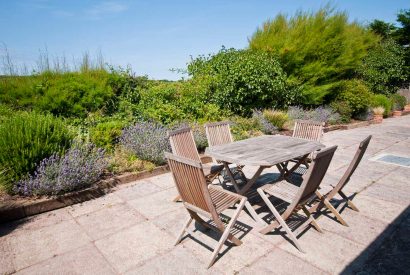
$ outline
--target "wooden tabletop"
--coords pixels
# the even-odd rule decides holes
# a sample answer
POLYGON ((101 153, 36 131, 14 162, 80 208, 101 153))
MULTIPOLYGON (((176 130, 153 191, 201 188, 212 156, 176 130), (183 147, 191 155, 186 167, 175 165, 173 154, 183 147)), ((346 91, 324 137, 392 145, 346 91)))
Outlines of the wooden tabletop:
POLYGON ((312 141, 281 135, 265 135, 235 142, 211 147, 206 148, 205 154, 219 160, 240 165, 263 166, 272 166, 310 153, 325 147, 324 145, 319 142, 312 141))

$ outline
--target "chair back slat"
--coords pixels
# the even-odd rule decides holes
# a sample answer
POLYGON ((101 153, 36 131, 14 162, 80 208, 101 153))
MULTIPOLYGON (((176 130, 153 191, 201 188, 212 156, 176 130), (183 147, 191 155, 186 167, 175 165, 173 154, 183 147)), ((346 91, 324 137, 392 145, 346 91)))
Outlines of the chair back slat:
POLYGON ((296 120, 294 129, 293 133, 293 137, 300 138, 312 141, 320 141, 323 135, 323 130, 324 124, 325 123, 316 121, 300 120, 296 120))
POLYGON ((339 191, 349 182, 350 178, 355 171, 362 159, 366 151, 372 137, 370 134, 369 136, 362 141, 359 146, 349 166, 338 183, 332 191, 332 193, 335 193, 339 191))
POLYGON ((228 122, 218 122, 214 123, 210 123, 205 125, 207 140, 208 140, 208 144, 211 148, 213 146, 225 144, 233 142, 233 139, 231 134, 230 127, 228 122))
POLYGON ((317 153, 313 157, 313 162, 304 176, 303 174, 303 181, 301 185, 298 193, 295 200, 295 207, 299 204, 304 202, 312 196, 318 188, 324 177, 327 171, 331 161, 338 146, 332 146, 321 151, 317 153))
POLYGON ((175 155, 179 156, 200 162, 200 157, 198 153, 195 141, 193 135, 192 131, 189 127, 177 130, 168 132, 168 136, 170 141, 172 151, 175 155))
POLYGON ((164 153, 167 160, 177 188, 183 202, 201 209, 210 214, 216 211, 212 203, 209 191, 203 171, 201 163, 193 160, 171 154, 172 153, 164 153))

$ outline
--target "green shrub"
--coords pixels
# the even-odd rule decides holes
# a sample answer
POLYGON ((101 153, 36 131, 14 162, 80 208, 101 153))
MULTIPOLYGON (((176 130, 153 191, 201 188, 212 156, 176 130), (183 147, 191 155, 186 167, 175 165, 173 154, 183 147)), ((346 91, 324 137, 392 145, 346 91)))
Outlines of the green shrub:
POLYGON ((186 114, 178 107, 179 89, 180 83, 174 82, 176 83, 163 83, 153 86, 148 89, 141 91, 141 97, 137 110, 138 114, 145 120, 153 120, 159 122, 163 124, 169 124, 174 121, 180 121, 186 119, 186 114))
POLYGON ((291 88, 287 82, 286 76, 274 55, 261 51, 226 49, 224 48, 218 53, 209 57, 201 56, 191 61, 188 67, 188 73, 193 76, 193 79, 206 79, 208 86, 206 97, 209 98, 209 102, 217 105, 222 109, 227 109, 233 113, 249 116, 253 109, 263 108, 272 106, 275 108, 281 108, 298 102, 300 97, 297 89, 291 88))
POLYGON ((12 192, 13 186, 22 177, 30 173, 34 172, 36 166, 39 162, 55 153, 60 155, 69 146, 72 139, 72 136, 63 121, 50 115, 44 115, 36 113, 30 113, 23 112, 17 113, 1 122, 0 127, 0 171, 5 171, 2 177, 2 181, 0 185, 9 192, 12 192))
POLYGON ((6 119, 13 115, 15 111, 12 110, 12 109, 7 106, 3 104, 0 104, 0 123, 1 123, 6 119))
POLYGON ((221 119, 230 113, 226 110, 222 109, 217 105, 210 102, 207 94, 207 86, 208 81, 203 78, 184 81, 172 82, 162 82, 152 85, 148 88, 140 91, 141 98, 138 105, 135 106, 135 114, 145 120, 153 120, 162 124, 168 125, 180 121, 197 121, 201 122, 216 121, 221 119))
POLYGON ((110 67, 110 72, 107 83, 111 88, 113 92, 116 96, 113 98, 106 104, 105 113, 111 115, 116 112, 122 112, 121 107, 123 107, 124 101, 131 105, 138 104, 141 98, 141 90, 146 89, 151 85, 150 82, 146 76, 136 76, 132 71, 130 67, 124 69, 120 67, 118 68, 110 67))
POLYGON ((383 107, 385 111, 384 112, 384 117, 388 117, 391 112, 392 108, 392 103, 390 99, 386 96, 381 94, 377 94, 371 97, 371 106, 374 107, 383 107))
POLYGON ((116 97, 108 83, 109 73, 103 70, 96 70, 84 72, 75 72, 59 73, 47 72, 37 75, 0 78, 0 101, 16 108, 22 108, 28 110, 38 110, 44 112, 49 112, 55 115, 67 117, 86 117, 88 112, 94 112, 101 109, 105 109, 116 97))
POLYGON ((235 116, 230 119, 232 121, 231 130, 233 137, 235 141, 246 139, 251 137, 263 135, 262 128, 259 121, 254 117, 250 118, 246 118, 238 116, 235 116))
POLYGON ((285 124, 289 119, 287 113, 280 111, 278 111, 267 109, 263 111, 263 116, 272 124, 279 130, 281 130, 283 129, 285 124))
POLYGON ((391 103, 392 101, 392 106, 393 110, 403 110, 406 104, 407 104, 407 98, 399 94, 392 94, 390 97, 391 103))
POLYGON ((41 77, 37 76, 5 76, 0 78, 0 102, 8 105, 15 108, 25 108, 30 109, 36 105, 38 98, 42 96, 39 93, 38 85, 41 81, 41 77))
POLYGON ((345 123, 346 123, 350 122, 352 115, 352 108, 351 108, 349 103, 345 101, 335 101, 331 103, 331 107, 334 111, 340 115, 340 122, 345 123))
POLYGON ((155 164, 151 163, 152 162, 144 161, 139 159, 133 154, 121 146, 117 146, 113 152, 108 159, 109 161, 108 170, 114 174, 120 174, 126 172, 137 172, 145 170, 151 170, 155 168, 155 164))
POLYGON ((94 126, 89 129, 90 138, 93 143, 98 147, 104 148, 108 150, 112 150, 114 146, 117 142, 122 133, 122 129, 127 125, 127 122, 116 120, 109 120, 107 121, 98 123, 94 126))
POLYGON ((42 111, 49 112, 55 115, 69 117, 86 117, 88 112, 94 112, 104 107, 106 103, 110 101, 115 96, 111 89, 107 84, 108 77, 108 73, 104 72, 70 73, 45 76, 41 83, 43 87, 42 96, 39 100, 37 108, 42 111))
POLYGON ((356 116, 361 113, 365 112, 369 107, 371 102, 370 101, 372 95, 367 87, 362 81, 358 80, 347 80, 349 81, 344 81, 340 84, 339 89, 340 89, 336 99, 338 101, 343 101, 348 103, 352 111, 352 116, 356 116))
POLYGON ((386 95, 394 93, 398 90, 406 79, 404 52, 403 48, 391 39, 387 39, 371 50, 363 61, 363 63, 359 68, 358 73, 363 78, 374 93, 386 94, 386 95))
POLYGON ((261 50, 277 54, 279 60, 290 79, 302 84, 302 90, 305 97, 305 104, 323 104, 341 80, 351 78, 359 67, 369 48, 375 45, 379 39, 377 35, 366 29, 356 22, 351 22, 345 12, 336 12, 328 6, 314 13, 300 11, 291 17, 280 14, 273 19, 265 22, 253 35, 249 41, 250 48, 261 50))

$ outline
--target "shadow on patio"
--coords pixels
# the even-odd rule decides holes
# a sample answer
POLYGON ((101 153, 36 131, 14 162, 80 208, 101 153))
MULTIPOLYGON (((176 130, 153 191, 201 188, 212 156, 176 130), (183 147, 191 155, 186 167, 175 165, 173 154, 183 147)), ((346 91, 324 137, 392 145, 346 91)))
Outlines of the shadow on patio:
POLYGON ((340 273, 342 274, 406 274, 410 268, 410 207, 407 207, 370 245, 353 261, 340 273))

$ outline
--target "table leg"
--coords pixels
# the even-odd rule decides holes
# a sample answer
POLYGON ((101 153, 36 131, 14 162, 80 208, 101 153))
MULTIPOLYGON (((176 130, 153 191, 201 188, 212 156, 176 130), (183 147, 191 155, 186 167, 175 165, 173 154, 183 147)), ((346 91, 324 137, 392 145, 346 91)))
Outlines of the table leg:
MULTIPOLYGON (((230 170, 229 168, 229 164, 225 162, 223 162, 223 164, 232 183, 235 189, 238 194, 245 195, 245 194, 249 189, 256 181, 262 172, 262 171, 266 168, 261 166, 257 171, 252 178, 248 179, 246 177, 246 184, 243 188, 239 188, 239 187, 235 179, 233 174, 230 170)), ((265 226, 266 224, 258 215, 252 206, 249 202, 250 201, 246 201, 245 206, 249 213, 256 222, 261 226, 265 226)))
POLYGON ((223 162, 224 167, 237 193, 240 193, 240 190, 238 185, 236 181, 234 176, 229 167, 229 164, 227 162, 223 162))
POLYGON ((286 180, 290 182, 290 180, 289 178, 291 175, 301 164, 305 163, 306 160, 309 155, 310 154, 306 154, 297 161, 294 166, 291 167, 291 169, 288 169, 287 166, 288 162, 282 163, 280 163, 276 165, 281 174, 281 178, 286 180))
POLYGON ((254 184, 255 184, 257 180, 263 171, 266 167, 262 166, 260 166, 252 178, 248 179, 247 180, 246 185, 241 189, 240 189, 239 193, 241 194, 245 194, 250 188, 254 184))

